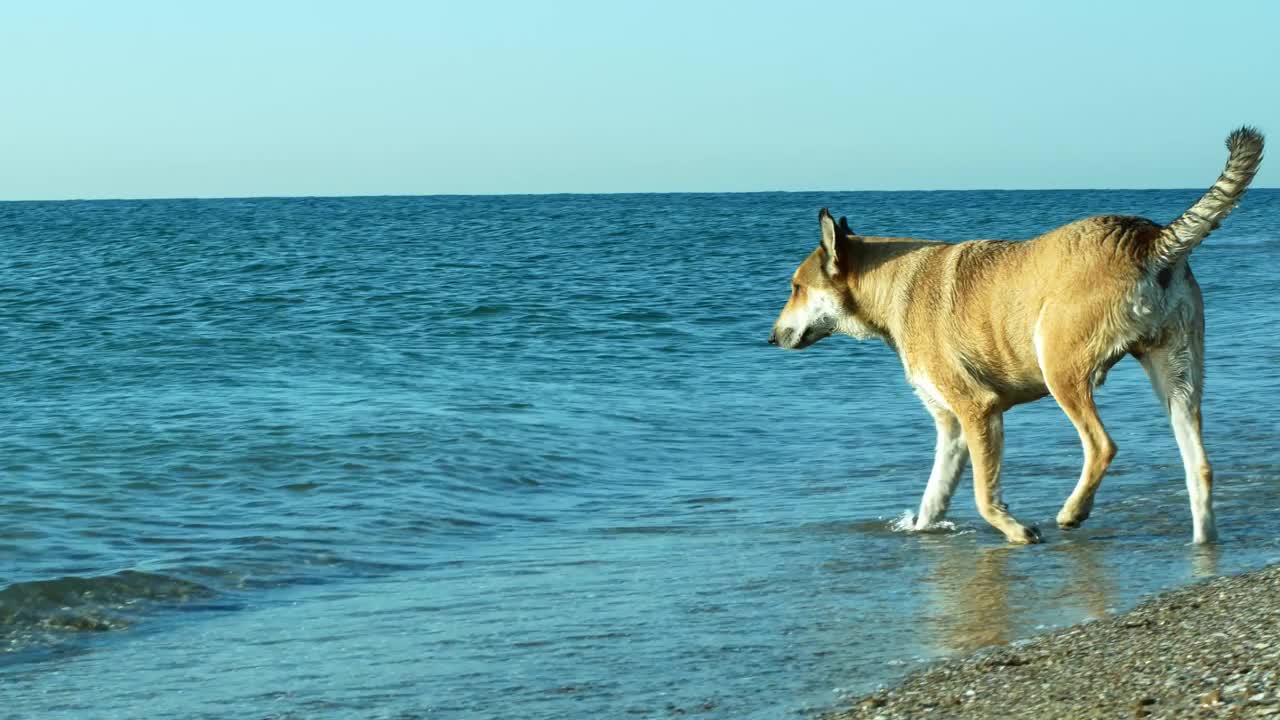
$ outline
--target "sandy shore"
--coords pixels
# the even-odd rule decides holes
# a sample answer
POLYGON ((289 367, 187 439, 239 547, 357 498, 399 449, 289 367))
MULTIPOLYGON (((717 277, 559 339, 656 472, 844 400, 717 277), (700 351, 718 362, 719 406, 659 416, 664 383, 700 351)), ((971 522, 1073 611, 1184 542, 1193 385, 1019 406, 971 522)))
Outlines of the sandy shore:
POLYGON ((1208 718, 1280 717, 1280 565, 1247 574, 1216 579, 1157 596, 1129 612, 1044 635, 1024 643, 982 651, 971 656, 943 661, 909 676, 901 684, 860 698, 852 709, 832 716, 837 719, 870 718, 1208 718))

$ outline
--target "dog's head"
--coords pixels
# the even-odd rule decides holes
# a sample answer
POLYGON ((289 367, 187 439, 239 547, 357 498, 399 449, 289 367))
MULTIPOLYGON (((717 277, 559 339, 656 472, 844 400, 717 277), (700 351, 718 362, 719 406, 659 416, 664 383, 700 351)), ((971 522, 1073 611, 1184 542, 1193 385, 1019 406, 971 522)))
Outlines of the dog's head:
POLYGON ((792 277, 790 296, 774 325, 768 342, 786 349, 802 349, 837 332, 854 334, 855 307, 848 283, 848 276, 857 240, 843 217, 837 222, 824 207, 820 212, 821 243, 796 270, 792 277))

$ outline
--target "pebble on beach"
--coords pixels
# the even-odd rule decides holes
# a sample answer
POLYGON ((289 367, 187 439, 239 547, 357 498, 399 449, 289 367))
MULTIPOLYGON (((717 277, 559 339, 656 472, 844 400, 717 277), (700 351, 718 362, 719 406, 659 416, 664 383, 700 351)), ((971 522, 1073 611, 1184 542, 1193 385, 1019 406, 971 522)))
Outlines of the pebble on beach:
POLYGON ((856 700, 852 708, 833 715, 833 720, 916 718, 1243 718, 1280 717, 1280 565, 1250 573, 1220 578, 1156 596, 1129 612, 1044 635, 1023 644, 991 648, 966 657, 942 661, 913 674, 894 687, 883 689, 856 700))

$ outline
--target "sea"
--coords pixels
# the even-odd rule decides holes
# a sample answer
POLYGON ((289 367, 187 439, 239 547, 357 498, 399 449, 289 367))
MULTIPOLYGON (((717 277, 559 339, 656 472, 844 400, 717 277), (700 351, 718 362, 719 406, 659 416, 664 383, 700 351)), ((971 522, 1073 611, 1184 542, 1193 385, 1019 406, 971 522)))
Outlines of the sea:
POLYGON ((1122 360, 1099 393, 1100 415, 1120 449, 1084 528, 1060 532, 1052 520, 1078 478, 1082 452, 1074 429, 1050 398, 1006 415, 1005 500, 1046 538, 1041 546, 1011 547, 977 515, 967 477, 945 524, 925 534, 905 531, 932 465, 933 426, 886 346, 838 336, 796 353, 766 343, 795 267, 818 242, 817 210, 828 207, 860 233, 943 239, 1028 238, 1080 217, 1107 212, 1174 219, 1202 190, 1135 190, 376 197, 0 203, 0 718, 690 718, 719 719, 812 718, 932 661, 1118 613, 1159 591, 1280 561, 1280 190, 1256 189, 1191 258, 1207 302, 1206 448, 1215 468, 1220 544, 1195 547, 1180 458, 1166 418, 1137 362, 1122 360))

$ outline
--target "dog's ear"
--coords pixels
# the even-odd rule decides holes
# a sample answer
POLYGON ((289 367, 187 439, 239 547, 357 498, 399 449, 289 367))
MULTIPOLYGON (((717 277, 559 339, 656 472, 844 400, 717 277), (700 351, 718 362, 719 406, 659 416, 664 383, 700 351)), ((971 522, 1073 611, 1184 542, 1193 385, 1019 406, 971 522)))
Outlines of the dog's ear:
POLYGON ((849 252, 849 243, 848 236, 852 234, 848 227, 847 220, 842 217, 839 222, 839 227, 827 208, 823 208, 819 214, 821 233, 821 245, 825 252, 827 258, 823 268, 830 277, 838 274, 840 265, 845 259, 845 255, 849 252))

